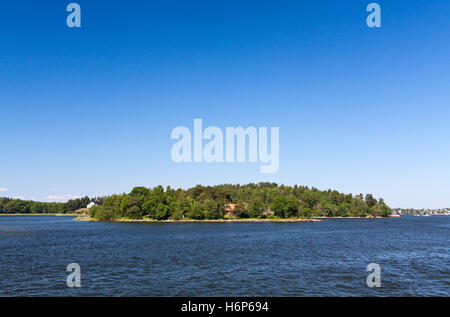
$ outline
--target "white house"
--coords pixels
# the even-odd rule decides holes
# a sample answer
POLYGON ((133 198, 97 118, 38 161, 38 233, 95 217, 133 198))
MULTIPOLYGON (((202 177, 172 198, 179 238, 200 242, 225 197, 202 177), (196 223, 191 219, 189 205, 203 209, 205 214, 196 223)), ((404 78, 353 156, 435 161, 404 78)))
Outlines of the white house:
POLYGON ((88 209, 93 208, 91 207, 98 205, 94 202, 92 202, 88 204, 86 208, 88 209))

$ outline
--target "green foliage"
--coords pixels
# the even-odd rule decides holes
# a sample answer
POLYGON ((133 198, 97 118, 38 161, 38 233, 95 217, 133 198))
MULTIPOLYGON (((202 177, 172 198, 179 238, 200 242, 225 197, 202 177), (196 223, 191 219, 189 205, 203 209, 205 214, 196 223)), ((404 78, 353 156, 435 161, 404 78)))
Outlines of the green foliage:
POLYGON ((200 204, 195 201, 191 204, 191 211, 189 215, 189 216, 191 219, 200 220, 205 219, 205 214, 202 209, 200 204))
POLYGON ((22 200, 18 199, 4 198, 0 198, 0 213, 5 213, 12 214, 16 213, 27 214, 29 213, 34 214, 55 214, 72 213, 81 208, 85 208, 92 200, 98 203, 101 203, 103 199, 101 198, 97 198, 91 199, 86 197, 81 199, 70 200, 66 203, 46 202, 41 202, 22 200))
POLYGON ((248 213, 251 218, 260 218, 262 217, 265 210, 265 206, 263 201, 260 197, 256 197, 249 205, 249 209, 248 213))
POLYGON ((298 203, 296 199, 292 197, 291 197, 286 200, 286 201, 284 213, 285 217, 297 217, 298 215, 298 203))
POLYGON ((217 202, 211 199, 208 199, 204 202, 203 207, 203 208, 206 220, 207 219, 219 219, 221 216, 220 212, 220 208, 217 202))
POLYGON ((235 210, 235 215, 239 218, 249 218, 249 212, 246 204, 242 202, 239 201, 236 205, 235 210))
POLYGON ((166 205, 162 203, 160 203, 156 206, 155 213, 155 219, 160 220, 164 220, 168 219, 170 215, 170 211, 169 206, 166 205))
POLYGON ((313 213, 313 210, 311 208, 307 207, 301 207, 299 211, 299 217, 304 218, 308 218, 312 217, 313 213))
POLYGON ((271 206, 271 210, 275 213, 275 216, 282 218, 286 217, 285 216, 285 214, 287 202, 286 198, 280 195, 277 195, 273 200, 270 206, 271 206))
POLYGON ((143 217, 143 213, 141 211, 140 207, 136 205, 132 205, 134 206, 129 207, 126 212, 126 217, 130 218, 131 219, 140 219, 143 217))
POLYGON ((108 206, 102 205, 97 205, 89 209, 89 215, 93 218, 95 218, 101 221, 110 221, 116 218, 117 216, 113 209, 108 206))
POLYGON ((5 212, 8 213, 26 213, 24 214, 30 213, 30 208, 32 204, 26 202, 21 200, 13 200, 9 202, 8 202, 5 207, 5 212))
POLYGON ((251 183, 246 185, 233 185, 227 184, 215 186, 204 186, 198 185, 187 190, 158 186, 154 188, 136 187, 128 194, 116 195, 100 198, 91 199, 86 197, 64 203, 44 203, 5 198, 0 198, 0 213, 64 213, 86 207, 89 202, 94 201, 99 205, 88 210, 91 217, 104 221, 108 221, 124 217, 134 219, 150 218, 159 220, 174 219, 217 219, 224 218, 226 214, 225 209, 232 203, 236 204, 233 214, 239 218, 281 218, 300 217, 304 218, 315 217, 348 217, 353 216, 358 217, 375 216, 386 217, 391 215, 391 210, 382 199, 376 200, 371 194, 354 196, 350 194, 344 194, 331 190, 321 191, 315 188, 310 188, 303 186, 280 186, 274 183, 263 183, 255 184, 251 183))

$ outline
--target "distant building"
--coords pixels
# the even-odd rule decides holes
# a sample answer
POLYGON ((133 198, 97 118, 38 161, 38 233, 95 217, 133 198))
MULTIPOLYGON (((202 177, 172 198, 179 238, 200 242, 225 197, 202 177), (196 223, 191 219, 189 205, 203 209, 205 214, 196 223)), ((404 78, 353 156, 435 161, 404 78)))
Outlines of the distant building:
POLYGON ((92 202, 88 204, 86 208, 88 209, 93 208, 91 207, 98 205, 94 202, 92 202))
POLYGON ((230 203, 226 205, 225 210, 225 214, 228 216, 235 216, 235 211, 237 204, 231 203, 230 203))

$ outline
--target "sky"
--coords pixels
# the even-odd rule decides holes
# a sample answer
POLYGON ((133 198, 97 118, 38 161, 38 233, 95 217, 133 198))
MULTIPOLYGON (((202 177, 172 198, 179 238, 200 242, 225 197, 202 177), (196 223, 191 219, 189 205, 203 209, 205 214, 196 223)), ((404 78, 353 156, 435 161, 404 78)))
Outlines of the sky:
POLYGON ((335 1, 109 1, 78 0, 81 10, 81 28, 69 28, 66 24, 68 1, 10 1, 1 4, 0 19, 0 196, 46 201, 61 201, 80 196, 100 196, 131 191, 134 186, 168 186, 185 188, 201 184, 275 182, 288 185, 300 184, 349 193, 370 193, 383 198, 392 207, 435 208, 450 207, 450 2, 445 0, 413 1, 380 1, 382 28, 368 28, 366 22, 368 1, 351 0, 335 1), (280 167, 274 174, 260 174, 260 163, 176 163, 171 160, 171 149, 176 141, 169 138, 174 127, 185 126, 192 129, 195 118, 202 118, 204 127, 280 127, 280 167))

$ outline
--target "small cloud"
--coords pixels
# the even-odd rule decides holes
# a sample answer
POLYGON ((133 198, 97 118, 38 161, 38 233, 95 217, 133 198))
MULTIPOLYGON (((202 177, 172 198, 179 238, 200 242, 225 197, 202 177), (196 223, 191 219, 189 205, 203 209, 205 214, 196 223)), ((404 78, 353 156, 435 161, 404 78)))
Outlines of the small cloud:
POLYGON ((13 196, 12 199, 26 200, 25 199, 25 197, 20 195, 15 195, 17 196, 13 196))
POLYGON ((47 196, 47 199, 50 200, 59 201, 63 200, 67 200, 81 198, 81 197, 77 195, 68 194, 66 195, 51 195, 47 196))
POLYGON ((6 192, 9 190, 6 188, 0 187, 0 192, 6 192))

